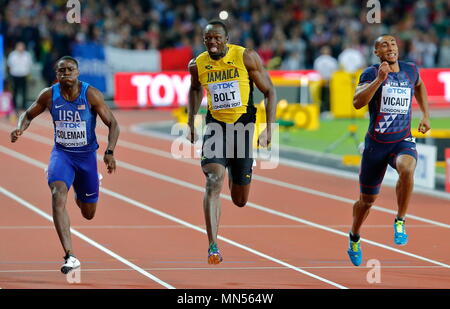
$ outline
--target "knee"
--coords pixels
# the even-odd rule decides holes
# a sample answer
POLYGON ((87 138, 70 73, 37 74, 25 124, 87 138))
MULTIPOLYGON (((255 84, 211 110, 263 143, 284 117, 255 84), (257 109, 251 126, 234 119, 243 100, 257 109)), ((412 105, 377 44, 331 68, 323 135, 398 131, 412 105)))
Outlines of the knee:
POLYGON ((52 201, 55 202, 61 201, 66 199, 67 195, 67 190, 61 189, 63 188, 53 187, 51 190, 52 197, 52 201))
POLYGON ((217 191, 219 191, 220 192, 223 181, 223 174, 222 176, 215 173, 208 173, 206 177, 206 191, 212 192, 217 191))
POLYGON ((415 166, 413 165, 401 165, 397 167, 398 175, 399 173, 399 178, 404 179, 412 179, 414 176, 415 166))
POLYGON ((415 170, 416 164, 414 160, 397 160, 396 165, 396 169, 398 173, 400 178, 404 179, 413 178, 415 170))
POLYGON ((375 202, 376 198, 374 197, 361 197, 359 201, 358 202, 359 206, 366 209, 370 209, 373 205, 375 202))
POLYGON ((238 197, 232 197, 232 200, 235 205, 239 207, 244 207, 246 204, 247 203, 247 199, 246 198, 238 197))
POLYGON ((96 203, 86 203, 79 201, 78 206, 79 206, 83 217, 88 220, 92 220, 94 218, 96 211, 96 203))
POLYGON ((88 220, 92 220, 94 218, 95 214, 95 212, 82 212, 83 217, 88 220))

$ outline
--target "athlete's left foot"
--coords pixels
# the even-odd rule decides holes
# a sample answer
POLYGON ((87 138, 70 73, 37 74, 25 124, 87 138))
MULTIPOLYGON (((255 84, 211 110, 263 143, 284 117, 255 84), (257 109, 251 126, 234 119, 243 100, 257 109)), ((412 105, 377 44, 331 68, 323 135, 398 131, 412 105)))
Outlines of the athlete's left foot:
POLYGON ((63 274, 67 274, 71 271, 80 267, 81 263, 80 262, 74 255, 68 254, 64 257, 65 263, 62 265, 61 269, 61 271, 63 274))
POLYGON ((222 262, 223 260, 223 259, 218 248, 216 243, 212 243, 209 247, 208 252, 208 263, 211 264, 218 264, 222 262))
POLYGON ((396 219, 394 225, 394 240, 395 244, 400 245, 406 245, 408 241, 408 236, 405 231, 405 220, 400 220, 396 219))
POLYGON ((362 253, 360 244, 360 240, 356 241, 356 242, 349 239, 349 246, 347 252, 350 259, 353 265, 357 266, 361 265, 362 261, 362 253))

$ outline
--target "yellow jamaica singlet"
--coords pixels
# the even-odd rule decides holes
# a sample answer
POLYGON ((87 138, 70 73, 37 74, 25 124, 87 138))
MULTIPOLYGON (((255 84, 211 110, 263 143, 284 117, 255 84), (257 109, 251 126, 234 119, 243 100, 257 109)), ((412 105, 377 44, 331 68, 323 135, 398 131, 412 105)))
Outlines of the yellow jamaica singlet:
POLYGON ((241 115, 246 113, 248 105, 253 105, 252 94, 253 86, 244 63, 243 56, 245 48, 237 45, 227 44, 228 50, 225 56, 219 60, 215 60, 210 57, 207 51, 200 54, 196 59, 196 63, 200 82, 207 92, 207 96, 208 108, 213 118, 226 123, 233 123, 237 121, 241 115))

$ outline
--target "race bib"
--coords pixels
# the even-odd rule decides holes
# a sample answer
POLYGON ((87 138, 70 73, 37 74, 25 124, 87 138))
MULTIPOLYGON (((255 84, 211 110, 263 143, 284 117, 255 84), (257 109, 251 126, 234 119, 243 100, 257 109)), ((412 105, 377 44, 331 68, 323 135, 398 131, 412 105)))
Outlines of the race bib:
POLYGON ((55 121, 55 129, 56 143, 57 143, 65 147, 79 147, 87 145, 86 121, 79 122, 65 121, 55 121))
POLYGON ((411 89, 403 87, 393 87, 388 85, 384 85, 382 89, 382 93, 381 102, 380 112, 384 113, 399 114, 406 114, 409 112, 409 108, 411 103, 411 89))
POLYGON ((213 83, 208 84, 209 91, 211 96, 212 108, 214 111, 225 109, 233 108, 242 106, 240 94, 240 90, 238 81, 230 81, 226 82, 213 83))

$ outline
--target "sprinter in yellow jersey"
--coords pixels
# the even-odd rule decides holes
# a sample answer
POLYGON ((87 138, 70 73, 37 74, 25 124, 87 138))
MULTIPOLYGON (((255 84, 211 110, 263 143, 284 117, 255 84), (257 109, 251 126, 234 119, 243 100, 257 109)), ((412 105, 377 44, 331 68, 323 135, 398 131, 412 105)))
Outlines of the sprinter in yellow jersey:
POLYGON ((271 141, 271 124, 275 122, 276 100, 275 91, 269 76, 256 52, 237 45, 228 44, 228 32, 224 23, 220 21, 210 21, 204 29, 204 43, 207 50, 196 58, 191 60, 188 67, 191 75, 191 85, 189 91, 188 123, 190 130, 187 137, 193 144, 197 139, 194 127, 194 118, 198 111, 203 97, 203 88, 207 89, 208 111, 206 118, 207 127, 203 140, 201 167, 206 177, 206 188, 203 204, 209 244, 208 253, 208 264, 218 264, 223 260, 217 245, 217 235, 221 210, 220 201, 220 194, 225 176, 225 170, 228 169, 229 186, 233 202, 236 206, 243 207, 247 202, 249 194, 253 162, 253 157, 251 147, 256 117, 256 109, 253 103, 252 92, 254 83, 264 95, 265 99, 267 127, 260 135, 258 139, 259 146, 268 147, 271 141))

